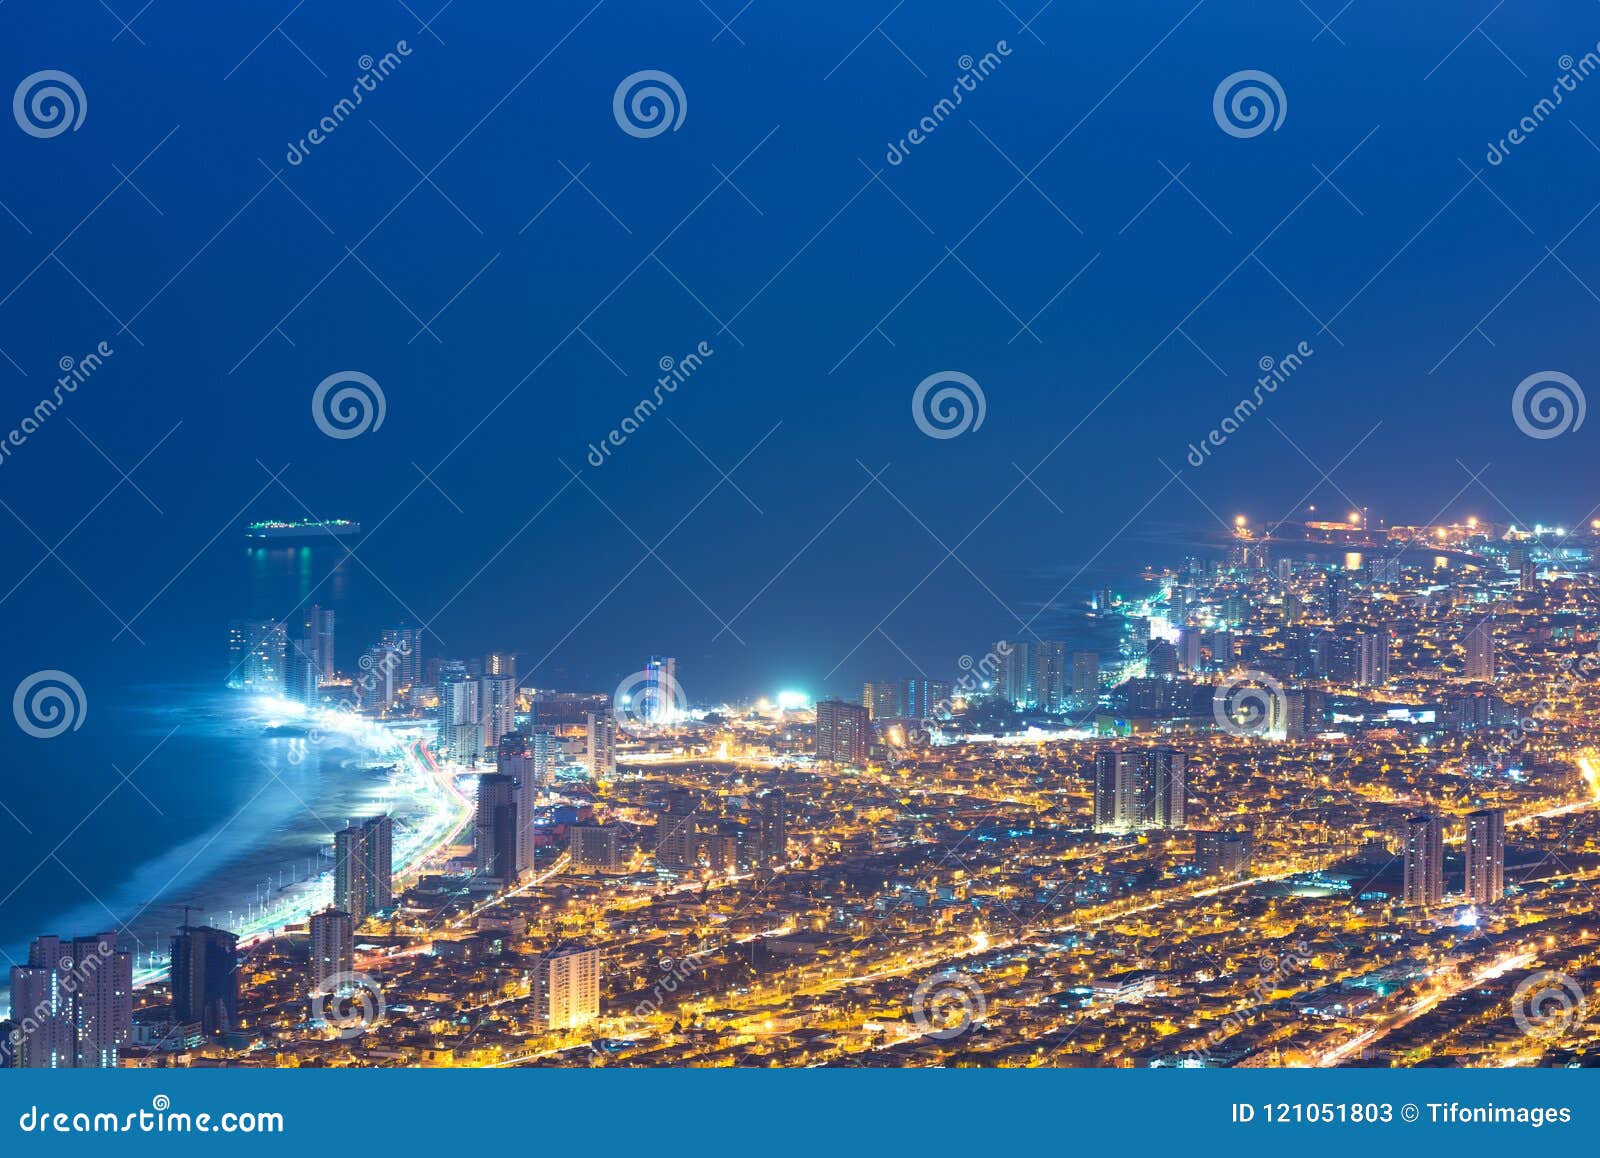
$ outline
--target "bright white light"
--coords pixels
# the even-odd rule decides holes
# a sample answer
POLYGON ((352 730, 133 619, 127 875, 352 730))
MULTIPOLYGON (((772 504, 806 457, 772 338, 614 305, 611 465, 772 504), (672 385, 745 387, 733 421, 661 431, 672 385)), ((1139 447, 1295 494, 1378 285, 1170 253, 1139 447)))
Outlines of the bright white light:
POLYGON ((779 707, 784 710, 794 710, 804 707, 808 701, 806 693, 795 691, 783 691, 778 693, 776 701, 779 707))

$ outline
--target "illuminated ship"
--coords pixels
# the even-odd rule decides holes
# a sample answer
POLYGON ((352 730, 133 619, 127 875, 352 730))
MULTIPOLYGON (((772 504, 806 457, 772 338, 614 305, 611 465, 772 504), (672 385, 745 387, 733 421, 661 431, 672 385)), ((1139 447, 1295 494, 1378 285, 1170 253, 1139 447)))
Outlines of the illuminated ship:
POLYGON ((250 523, 245 530, 246 538, 255 541, 295 542, 331 538, 340 539, 357 537, 362 529, 359 523, 345 519, 291 521, 269 520, 250 523))

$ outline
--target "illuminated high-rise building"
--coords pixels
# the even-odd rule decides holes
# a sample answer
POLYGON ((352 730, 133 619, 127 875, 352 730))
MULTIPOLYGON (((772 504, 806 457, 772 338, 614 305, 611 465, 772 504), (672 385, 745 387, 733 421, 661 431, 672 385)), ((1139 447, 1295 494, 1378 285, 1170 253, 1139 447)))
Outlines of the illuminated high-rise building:
POLYGON ((1068 684, 1065 644, 1061 641, 1040 640, 1031 642, 1028 648, 1034 706, 1049 713, 1064 710, 1068 684))
POLYGON ((30 945, 27 965, 10 969, 11 1008, 18 1022, 11 1045, 12 1063, 18 1068, 117 1068, 122 1050, 131 1037, 133 992, 131 953, 119 947, 115 932, 67 940, 53 936, 40 937, 30 945))
POLYGON ((494 880, 513 881, 518 874, 517 851, 519 834, 516 781, 513 777, 496 773, 489 773, 478 776, 474 829, 474 847, 476 868, 479 875, 494 880))
POLYGON ((354 971, 354 921, 351 914, 332 908, 311 915, 309 925, 311 993, 328 993, 333 991, 332 987, 354 971))
POLYGON ((763 866, 787 863, 788 859, 787 846, 787 799, 782 789, 772 789, 760 796, 756 860, 763 866))
POLYGON ((1185 756, 1170 748, 1128 750, 1102 749, 1096 753, 1092 824, 1096 831, 1131 831, 1147 829, 1175 830, 1184 828, 1186 820, 1185 756))
POLYGON ((349 914, 358 925, 369 915, 393 908, 393 821, 388 815, 381 815, 356 822, 335 834, 334 903, 338 909, 349 914))
POLYGON ((395 678, 400 688, 415 688, 422 685, 424 666, 422 647, 422 632, 420 628, 405 625, 384 629, 380 636, 380 644, 392 651, 398 660, 395 678))
POLYGON ((863 768, 867 762, 871 731, 867 708, 840 700, 826 700, 816 703, 816 756, 819 761, 863 768))
POLYGON ((1409 907, 1432 907, 1442 904, 1444 891, 1443 854, 1443 824, 1439 817, 1431 815, 1417 815, 1407 820, 1405 833, 1403 903, 1409 907))
POLYGON ((1466 661, 1465 678, 1474 681, 1494 681, 1496 668, 1495 645, 1492 620, 1485 618, 1469 629, 1465 638, 1466 661))
POLYGON ((516 685, 514 677, 507 675, 485 675, 477 680, 480 736, 480 754, 496 753, 502 737, 515 732, 516 685))
POLYGON ((287 652, 287 632, 282 622, 258 620, 234 620, 229 625, 229 673, 225 684, 230 688, 262 695, 279 696, 284 695, 287 652))
POLYGON ((485 656, 483 668, 485 676, 508 677, 515 681, 516 677, 516 653, 495 651, 489 653, 485 656))
POLYGON ((621 853, 621 825, 586 823, 569 826, 569 851, 573 869, 582 872, 617 873, 624 871, 625 866, 621 853))
POLYGON ((598 949, 573 945, 563 947, 541 954, 535 962, 532 972, 532 993, 535 1016, 548 1029, 576 1029, 596 1019, 600 1010, 600 953, 598 949))
POLYGON ((676 661, 673 657, 649 656, 646 667, 646 682, 635 698, 635 713, 643 723, 666 727, 675 722, 682 693, 676 677, 676 661))
POLYGON ((696 867, 699 859, 699 796, 687 789, 673 789, 668 796, 665 809, 657 817, 654 838, 657 867, 675 871, 686 871, 696 867))
POLYGON ((483 736, 479 705, 480 683, 469 674, 461 662, 451 662, 441 668, 437 688, 438 700, 437 719, 439 748, 442 754, 462 762, 475 762, 480 755, 483 736))
POLYGON ((611 712, 587 712, 587 761, 590 775, 594 778, 610 778, 616 774, 616 752, 617 720, 611 712))
POLYGON ((1391 635, 1388 626, 1379 626, 1363 630, 1358 636, 1359 658, 1359 681, 1363 686, 1382 687, 1390 683, 1390 667, 1391 635))
POLYGON ((1099 653, 1092 651, 1074 651, 1072 655, 1072 693, 1081 696, 1097 696, 1100 690, 1101 670, 1099 653))
POLYGON ((1466 818, 1466 861, 1465 892, 1468 900, 1476 904, 1493 904, 1504 896, 1505 814, 1504 809, 1485 809, 1469 813, 1466 818))
POLYGON ((897 718, 902 715, 901 685, 895 681, 872 681, 864 684, 863 688, 862 703, 868 710, 869 719, 875 721, 897 718))

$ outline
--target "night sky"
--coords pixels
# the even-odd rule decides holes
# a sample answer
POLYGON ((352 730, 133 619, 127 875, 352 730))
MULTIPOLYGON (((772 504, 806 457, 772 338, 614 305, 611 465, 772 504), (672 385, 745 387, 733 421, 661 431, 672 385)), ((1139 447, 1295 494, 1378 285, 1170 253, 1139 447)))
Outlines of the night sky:
MULTIPOLYGON (((674 654, 691 700, 777 690, 847 691, 866 675, 954 672, 954 657, 1024 628, 1057 588, 1066 602, 1138 562, 1172 562, 1151 532, 1214 532, 1238 511, 1262 520, 1357 501, 1388 520, 1575 521, 1596 501, 1590 428, 1536 441, 1513 424, 1510 394, 1527 375, 1552 369, 1589 381, 1600 297, 1600 79, 1582 82, 1497 166, 1485 157, 1600 37, 1593 5, 1348 6, 1328 29, 1304 4, 1138 2, 1097 9, 1031 3, 750 4, 728 28, 702 3, 468 3, 399 3, 226 5, 227 12, 157 1, 127 29, 99 2, 15 3, 0 11, 6 84, 47 68, 72 74, 88 102, 81 127, 49 138, 0 131, 0 382, 10 428, 49 392, 57 363, 107 342, 115 353, 0 469, 6 679, 51 667, 78 672, 92 701, 133 679, 208 681, 220 673, 224 622, 245 600, 239 525, 248 517, 350 516, 370 528, 349 568, 364 603, 342 645, 352 660, 361 628, 404 617, 429 625, 443 654, 517 650, 536 685, 607 689, 651 653, 674 654), (311 419, 316 384, 344 369, 371 375, 386 397, 383 425, 352 439, 327 438, 311 419), (956 438, 927 438, 912 420, 912 390, 940 370, 969 374, 984 391, 985 421, 956 438), (685 94, 682 125, 652 137, 624 133, 612 111, 617 84, 641 69, 669 72, 685 94), (1212 113, 1217 84, 1242 69, 1270 73, 1286 95, 1281 125, 1252 137, 1225 133, 1212 113), (1253 387, 1259 363, 1304 343, 1315 353, 1200 469, 1185 456, 1253 387), (715 352, 597 469, 587 455, 653 387, 660 363, 704 344, 715 352), (293 165, 285 155, 400 40, 409 53, 337 128, 293 165), (1006 42, 997 66, 897 165, 885 156, 979 58, 1006 42)), ((40 745, 8 735, 8 760, 33 760, 40 745)))

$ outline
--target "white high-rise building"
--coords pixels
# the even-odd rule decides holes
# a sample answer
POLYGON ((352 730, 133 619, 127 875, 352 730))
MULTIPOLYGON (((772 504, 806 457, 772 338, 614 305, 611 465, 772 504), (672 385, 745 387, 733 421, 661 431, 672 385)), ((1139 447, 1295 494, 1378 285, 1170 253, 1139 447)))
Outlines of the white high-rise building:
POLYGON ((438 742, 442 755, 464 762, 477 759, 481 752, 482 730, 480 719, 479 682, 470 676, 463 665, 456 664, 441 671, 438 689, 438 742))
POLYGON ((616 766, 616 736, 617 724, 614 715, 609 712, 589 712, 587 716, 588 746, 588 765, 591 776, 597 778, 614 776, 616 766))
POLYGON ((536 963, 533 980, 536 1015, 549 1029, 576 1029, 597 1018, 600 1010, 600 950, 573 945, 543 953, 536 963))
POLYGON ((516 682, 514 677, 509 675, 482 676, 477 682, 479 723, 481 727, 480 753, 490 753, 496 751, 502 737, 515 731, 516 682))

